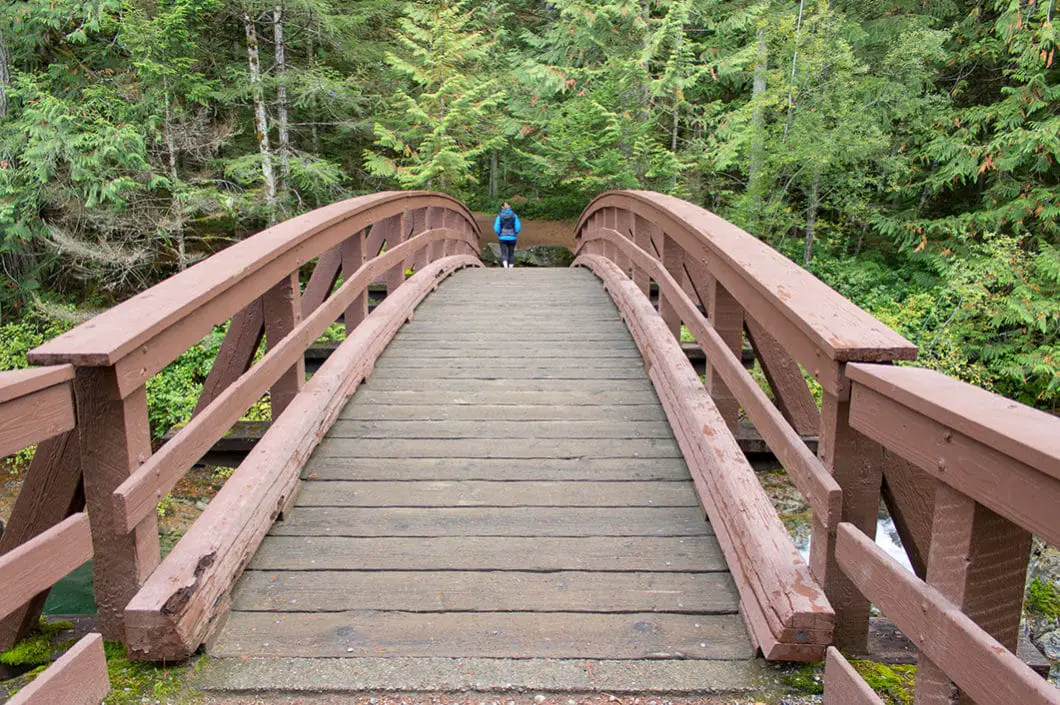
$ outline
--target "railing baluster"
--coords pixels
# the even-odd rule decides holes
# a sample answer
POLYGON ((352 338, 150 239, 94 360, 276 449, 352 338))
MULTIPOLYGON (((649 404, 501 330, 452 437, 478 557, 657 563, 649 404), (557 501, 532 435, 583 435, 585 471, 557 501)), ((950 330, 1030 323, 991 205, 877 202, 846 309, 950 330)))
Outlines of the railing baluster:
MULTIPOLYGON (((297 272, 293 272, 267 292, 262 298, 267 346, 271 349, 284 337, 290 333, 302 320, 302 310, 297 272)), ((274 383, 270 390, 270 395, 273 419, 278 418, 305 384, 305 368, 304 357, 300 357, 297 362, 274 383)))
POLYGON ((74 383, 78 422, 79 439, 86 505, 91 521, 94 556, 94 588, 99 630, 107 640, 124 641, 124 608, 160 561, 160 553, 157 517, 153 514, 145 518, 130 534, 120 530, 113 511, 113 491, 152 454, 145 387, 140 387, 126 398, 120 398, 114 367, 86 367, 77 369, 74 383))
MULTIPOLYGON (((633 238, 634 244, 641 249, 646 251, 650 251, 651 230, 654 226, 647 220, 640 216, 634 216, 633 223, 633 238)), ((633 270, 633 281, 646 297, 650 295, 650 278, 647 271, 634 265, 633 270)))
MULTIPOLYGON (((711 291, 708 295, 709 306, 706 314, 714 328, 732 351, 736 359, 740 359, 742 352, 743 328, 744 312, 738 301, 712 276, 708 275, 707 288, 711 291)), ((735 433, 738 423, 739 404, 731 391, 713 368, 708 356, 706 370, 706 386, 730 430, 735 433)))
MULTIPOLYGON (((680 282, 680 275, 683 268, 684 256, 683 250, 677 242, 669 236, 663 236, 662 242, 663 246, 661 260, 666 270, 676 279, 680 282)), ((659 299, 659 312, 667 327, 678 341, 680 341, 681 329, 681 322, 680 317, 666 296, 660 290, 659 299)))
MULTIPOLYGON (((368 236, 368 231, 364 230, 347 239, 342 245, 342 271, 344 280, 348 280, 366 261, 366 240, 368 236)), ((344 323, 347 336, 368 316, 368 294, 366 288, 353 301, 344 312, 344 323)))
MULTIPOLYGON (((884 458, 882 447, 849 426, 850 401, 825 391, 821 412, 818 455, 843 490, 842 521, 852 523, 870 538, 875 538, 884 458)), ((839 568, 835 558, 835 526, 831 534, 815 521, 811 541, 810 565, 815 577, 822 585, 836 613, 835 645, 846 653, 866 653, 870 604, 839 568)))

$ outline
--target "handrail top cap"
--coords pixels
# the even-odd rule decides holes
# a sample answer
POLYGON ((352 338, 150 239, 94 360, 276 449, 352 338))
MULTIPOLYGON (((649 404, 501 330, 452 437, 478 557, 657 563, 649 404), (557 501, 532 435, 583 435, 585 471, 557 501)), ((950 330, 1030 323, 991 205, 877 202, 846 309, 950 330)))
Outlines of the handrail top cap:
POLYGON ((849 379, 893 400, 910 409, 1040 471, 1060 480, 1060 418, 933 370, 918 367, 851 363, 846 369, 849 379))
POLYGON ((206 303, 224 294, 234 284, 259 270, 316 234, 378 208, 396 210, 443 206, 462 213, 478 236, 479 228, 471 212, 464 204, 447 194, 421 191, 388 191, 346 199, 294 217, 258 232, 212 255, 206 259, 101 313, 90 320, 30 351, 26 357, 34 364, 72 363, 81 366, 110 366, 169 326, 173 325, 206 303))
POLYGON ((59 365, 55 366, 29 368, 0 372, 0 403, 5 403, 47 388, 72 380, 74 376, 74 368, 69 365, 59 365))
POLYGON ((916 346, 844 297, 815 276, 751 234, 701 207, 673 196, 642 190, 607 191, 594 199, 584 211, 577 226, 579 232, 591 212, 604 207, 629 207, 629 200, 665 217, 699 240, 707 252, 726 263, 767 298, 781 314, 810 337, 830 359, 839 362, 913 360, 918 352, 916 346))

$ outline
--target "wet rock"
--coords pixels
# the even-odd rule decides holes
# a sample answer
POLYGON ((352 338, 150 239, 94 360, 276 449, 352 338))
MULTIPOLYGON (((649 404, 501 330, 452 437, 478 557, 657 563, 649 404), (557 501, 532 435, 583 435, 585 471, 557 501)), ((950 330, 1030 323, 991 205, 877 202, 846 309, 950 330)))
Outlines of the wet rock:
POLYGON ((1052 661, 1060 661, 1060 629, 1042 635, 1034 643, 1046 657, 1052 661))

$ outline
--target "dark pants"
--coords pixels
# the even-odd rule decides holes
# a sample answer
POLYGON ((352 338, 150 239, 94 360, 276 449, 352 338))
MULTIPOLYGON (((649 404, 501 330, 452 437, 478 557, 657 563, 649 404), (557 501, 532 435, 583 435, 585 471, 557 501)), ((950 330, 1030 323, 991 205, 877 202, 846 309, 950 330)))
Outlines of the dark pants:
POLYGON ((514 264, 515 251, 516 247, 516 241, 499 241, 500 246, 501 260, 509 263, 514 264))

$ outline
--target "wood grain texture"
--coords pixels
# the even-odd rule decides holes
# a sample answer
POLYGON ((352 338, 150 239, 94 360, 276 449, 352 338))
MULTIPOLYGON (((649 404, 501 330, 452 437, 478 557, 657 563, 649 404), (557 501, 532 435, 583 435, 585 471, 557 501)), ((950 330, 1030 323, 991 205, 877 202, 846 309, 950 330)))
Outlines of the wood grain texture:
POLYGON ((92 543, 88 517, 85 513, 77 513, 8 552, 0 556, 0 573, 5 579, 0 585, 0 616, 7 616, 41 591, 49 587, 92 557, 92 543))
POLYGON ((244 309, 234 315, 212 366, 203 384, 203 388, 192 414, 193 419, 226 389, 243 375, 251 365, 254 356, 264 337, 265 330, 262 303, 260 299, 256 299, 244 309))
POLYGON ((872 540, 851 524, 841 523, 839 527, 836 554, 839 566, 852 580, 858 589, 875 604, 936 664, 965 692, 980 705, 1060 705, 1060 690, 1034 672, 1016 656, 991 637, 935 589, 924 583, 883 552, 872 540))
POLYGON ((269 571, 363 570, 368 571, 555 571, 630 572, 723 572, 728 569, 714 536, 702 535, 691 537, 619 537, 609 536, 587 537, 452 537, 418 538, 385 537, 367 538, 270 536, 262 545, 250 565, 251 569, 269 571))
POLYGON ((740 591, 742 609, 756 641, 768 657, 819 659, 831 637, 832 611, 792 545, 773 508, 731 435, 719 431, 725 424, 682 351, 638 289, 608 261, 598 257, 582 257, 574 262, 592 268, 617 303, 650 365, 650 375, 661 398, 693 476, 701 503, 705 506, 740 591), (792 653, 780 648, 784 643, 797 647, 792 653))
POLYGON ((1060 524, 1055 507, 1060 506, 1060 481, 1053 474, 1028 465, 985 444, 976 437, 967 435, 932 418, 918 413, 888 395, 857 382, 853 386, 849 420, 852 426, 927 473, 1054 545, 1060 545, 1060 524))
MULTIPOLYGON (((73 513, 81 511, 84 507, 79 439, 76 431, 71 431, 41 442, 37 447, 29 468, 24 474, 22 484, 0 541, 0 555, 4 554, 54 526, 73 513)), ((0 621, 0 649, 8 649, 38 625, 39 616, 47 596, 47 591, 43 591, 0 621)))
POLYGON ((217 657, 251 654, 274 657, 305 655, 328 658, 367 655, 379 656, 524 658, 529 657, 597 659, 626 658, 747 659, 753 654, 738 615, 689 615, 649 613, 615 615, 566 613, 527 613, 523 612, 422 614, 391 612, 305 613, 290 614, 234 612, 211 653, 217 657))
POLYGON ((277 536, 338 536, 357 537, 418 536, 422 537, 459 536, 706 536, 711 530, 699 508, 614 508, 580 507, 575 512, 566 507, 460 508, 421 508, 391 507, 384 513, 374 509, 341 507, 308 507, 301 507, 285 521, 274 526, 271 534, 277 536))
POLYGON ((43 672, 8 701, 8 705, 99 705, 109 692, 110 686, 102 638, 99 634, 89 634, 78 641, 43 672))
POLYGON ((273 425, 150 579, 128 604, 124 612, 128 623, 127 642, 131 656, 148 660, 179 660, 189 657, 213 631, 226 612, 231 588, 274 520, 298 485, 300 471, 308 456, 389 341, 413 309, 442 278, 457 268, 477 265, 478 261, 464 255, 437 261, 412 277, 404 287, 390 296, 340 346, 293 401, 290 412, 273 425))
POLYGON ((672 439, 533 439, 514 438, 501 443, 491 439, 420 439, 374 438, 358 439, 329 437, 317 450, 321 457, 418 458, 583 458, 681 458, 680 449, 672 439))
POLYGON ((67 380, 51 386, 28 392, 21 396, 0 403, 0 458, 10 455, 39 442, 73 429, 75 425, 75 416, 71 384, 67 380))
POLYGON ((37 391, 43 390, 72 380, 74 375, 74 368, 68 365, 51 366, 7 371, 0 373, 0 404, 20 398, 37 391))
POLYGON ((455 481, 406 480, 402 481, 340 481, 307 483, 299 502, 300 507, 607 507, 617 508, 638 507, 698 507, 690 482, 625 482, 455 481))
POLYGON ((824 690, 822 705, 884 705, 884 703, 853 668, 836 648, 828 647, 824 679, 824 690))
POLYGON ((358 610, 431 612, 508 612, 515 608, 522 612, 573 612, 596 613, 661 612, 680 614, 737 614, 738 596, 728 572, 708 573, 563 572, 477 571, 404 572, 395 570, 372 572, 338 571, 247 571, 233 597, 233 610, 259 612, 342 612, 358 610))
POLYGON ((1060 418, 928 369, 879 365, 850 365, 846 373, 852 380, 890 398, 917 413, 976 440, 985 446, 1060 480, 1060 418))
POLYGON ((333 427, 330 438, 388 438, 405 440, 418 439, 502 439, 526 438, 549 439, 671 439, 673 435, 668 424, 662 421, 629 423, 616 423, 612 421, 540 420, 526 420, 517 424, 509 422, 484 420, 464 421, 453 420, 431 421, 406 418, 406 420, 377 420, 363 421, 340 419, 333 427))
POLYGON ((335 480, 474 480, 509 481, 647 481, 651 480, 686 481, 691 478, 682 458, 534 458, 528 459, 454 458, 394 458, 383 462, 373 458, 323 457, 318 454, 313 457, 307 465, 303 474, 304 479, 335 480))

